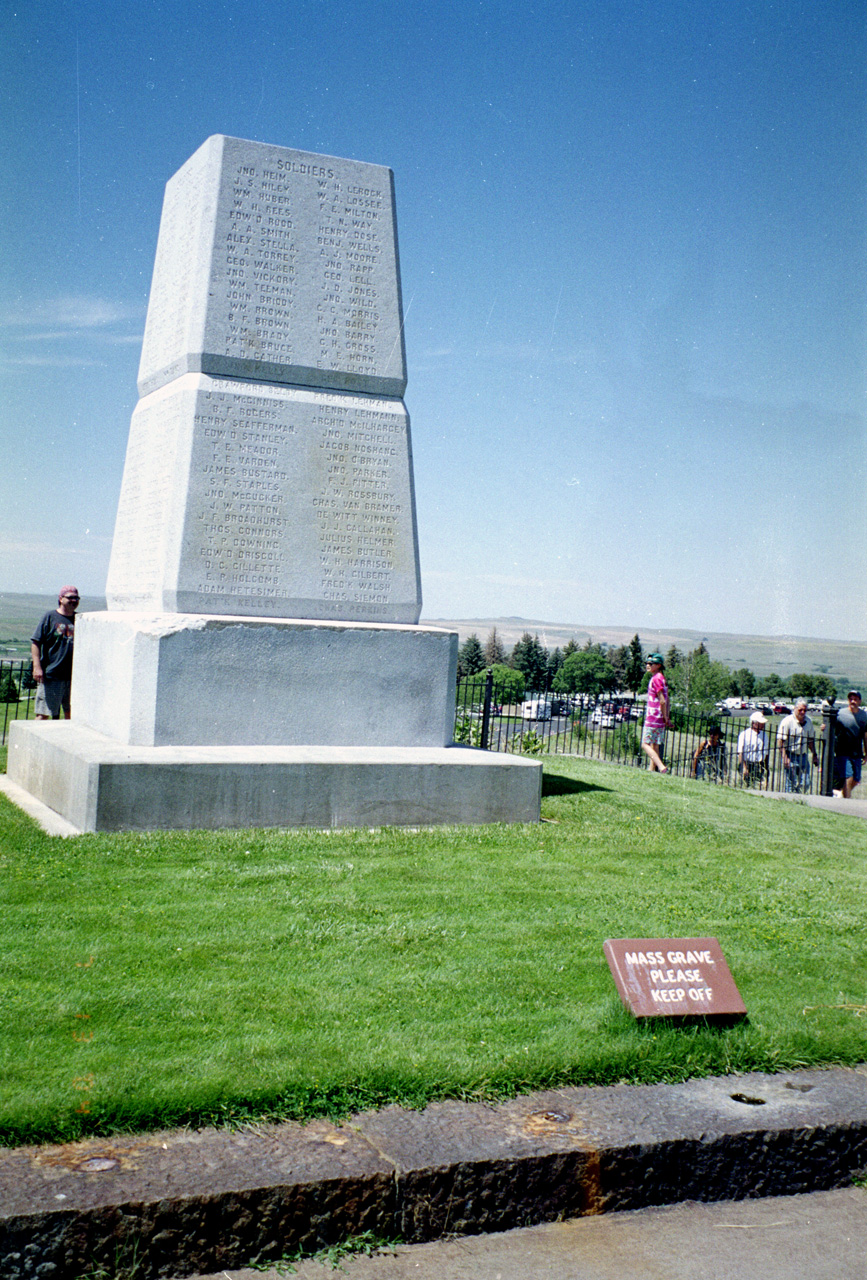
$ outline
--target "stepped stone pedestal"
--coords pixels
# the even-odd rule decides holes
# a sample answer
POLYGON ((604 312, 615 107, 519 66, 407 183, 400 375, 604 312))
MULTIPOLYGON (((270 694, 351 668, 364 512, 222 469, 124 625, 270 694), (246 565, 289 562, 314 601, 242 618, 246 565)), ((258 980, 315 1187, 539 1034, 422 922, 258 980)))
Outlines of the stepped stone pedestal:
POLYGON ((13 722, 8 771, 11 779, 82 831, 106 831, 192 828, 407 826, 539 821, 541 767, 528 760, 458 747, 329 747, 325 746, 131 747, 73 722, 18 722, 13 722))
POLYGON ((458 636, 418 625, 421 597, 409 418, 402 400, 406 379, 392 173, 382 167, 217 136, 210 138, 167 184, 139 375, 140 401, 133 415, 107 585, 108 613, 79 616, 76 626, 71 722, 15 723, 10 738, 8 777, 81 830, 532 821, 540 817, 540 765, 451 745, 458 636))

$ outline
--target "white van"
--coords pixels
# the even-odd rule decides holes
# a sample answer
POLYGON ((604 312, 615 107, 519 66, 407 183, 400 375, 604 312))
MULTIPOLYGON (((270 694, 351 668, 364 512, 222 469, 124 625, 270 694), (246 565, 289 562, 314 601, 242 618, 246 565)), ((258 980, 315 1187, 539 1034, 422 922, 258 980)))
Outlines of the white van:
POLYGON ((523 703, 522 710, 522 715, 525 720, 531 720, 546 721, 551 719, 551 704, 549 700, 544 698, 529 700, 523 703))

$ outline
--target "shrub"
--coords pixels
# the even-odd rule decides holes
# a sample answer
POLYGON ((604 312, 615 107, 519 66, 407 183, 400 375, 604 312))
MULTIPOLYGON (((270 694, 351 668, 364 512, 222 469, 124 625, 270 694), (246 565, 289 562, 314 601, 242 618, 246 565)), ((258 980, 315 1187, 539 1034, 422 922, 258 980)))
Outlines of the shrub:
POLYGON ((520 754, 535 756, 541 755, 545 749, 545 744, 543 739, 533 730, 529 730, 522 734, 520 738, 517 742, 517 749, 520 754))
POLYGON ((473 746, 479 746, 481 741, 481 725, 479 721, 469 716, 464 716, 456 722, 454 733, 454 741, 459 744, 473 746))

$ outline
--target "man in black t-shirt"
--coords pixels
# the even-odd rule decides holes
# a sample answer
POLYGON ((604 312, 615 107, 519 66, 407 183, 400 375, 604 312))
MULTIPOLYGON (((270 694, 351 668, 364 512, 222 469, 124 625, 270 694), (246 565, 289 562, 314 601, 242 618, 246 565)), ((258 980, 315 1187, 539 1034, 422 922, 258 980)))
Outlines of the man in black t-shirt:
POLYGON ((68 720, 71 715, 70 698, 75 616, 80 598, 77 588, 67 585, 59 592, 58 607, 44 615, 31 639, 31 650, 34 678, 38 685, 34 716, 38 719, 60 719, 61 708, 68 720))
POLYGON ((862 761, 867 760, 867 713, 861 707, 860 691, 853 689, 848 692, 848 707, 838 712, 835 735, 835 785, 841 790, 843 798, 850 798, 854 789, 861 781, 862 761))

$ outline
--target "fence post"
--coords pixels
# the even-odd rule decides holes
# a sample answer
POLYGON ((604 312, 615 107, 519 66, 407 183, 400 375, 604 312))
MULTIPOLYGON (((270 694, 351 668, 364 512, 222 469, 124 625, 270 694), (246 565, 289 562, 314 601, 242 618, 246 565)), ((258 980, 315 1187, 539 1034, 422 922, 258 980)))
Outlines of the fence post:
POLYGON ((490 722, 492 700, 493 678, 492 669, 487 667, 480 740, 480 749, 487 750, 489 746, 490 722))
POLYGON ((822 766, 822 784, 821 795, 826 796, 833 796, 834 767, 836 724, 838 712, 835 706, 835 698, 833 695, 827 702, 823 710, 823 717, 825 725, 824 740, 824 754, 822 766))

